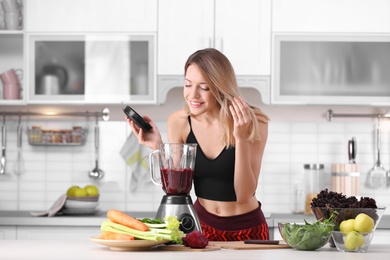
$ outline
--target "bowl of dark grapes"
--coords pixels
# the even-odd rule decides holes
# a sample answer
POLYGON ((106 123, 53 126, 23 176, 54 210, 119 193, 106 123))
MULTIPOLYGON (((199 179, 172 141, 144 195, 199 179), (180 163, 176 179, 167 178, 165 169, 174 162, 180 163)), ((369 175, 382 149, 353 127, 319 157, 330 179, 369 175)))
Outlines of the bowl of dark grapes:
MULTIPOLYGON (((317 220, 321 221, 329 218, 333 213, 334 217, 333 219, 334 225, 334 231, 339 231, 345 234, 349 232, 374 233, 387 207, 378 207, 375 200, 372 198, 366 197, 362 197, 359 199, 354 196, 348 196, 325 189, 318 193, 317 197, 313 198, 310 205, 311 209, 317 220)), ((328 243, 332 247, 336 247, 332 236, 328 243)))

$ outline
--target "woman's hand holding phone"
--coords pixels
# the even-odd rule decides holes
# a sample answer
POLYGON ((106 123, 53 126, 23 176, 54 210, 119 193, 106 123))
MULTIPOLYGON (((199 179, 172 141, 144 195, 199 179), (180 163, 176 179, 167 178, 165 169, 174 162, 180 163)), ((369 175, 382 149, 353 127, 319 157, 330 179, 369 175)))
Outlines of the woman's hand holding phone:
MULTIPOLYGON (((129 124, 132 129, 133 133, 137 136, 138 142, 142 145, 146 146, 154 150, 158 149, 158 144, 162 143, 162 140, 161 135, 157 127, 151 119, 147 116, 141 117, 137 114, 136 115, 140 117, 144 121, 141 125, 139 122, 140 122, 138 117, 135 118, 138 120, 138 124, 136 123, 134 119, 134 114, 131 118, 126 112, 124 108, 124 111, 126 115, 125 119, 129 124), (149 125, 146 128, 145 125, 149 125)), ((134 113, 137 113, 134 111, 133 109, 134 113)))

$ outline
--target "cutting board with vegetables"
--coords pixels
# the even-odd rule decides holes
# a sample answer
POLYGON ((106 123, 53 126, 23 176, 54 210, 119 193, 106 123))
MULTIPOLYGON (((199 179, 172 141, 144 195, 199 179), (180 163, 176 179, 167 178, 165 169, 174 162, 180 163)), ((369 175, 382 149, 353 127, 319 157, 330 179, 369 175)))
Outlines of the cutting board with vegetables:
POLYGON ((242 241, 230 241, 226 242, 214 241, 209 241, 209 246, 215 247, 219 247, 225 249, 246 250, 254 250, 269 249, 273 249, 292 248, 288 245, 283 241, 281 241, 277 244, 253 244, 245 243, 242 241))
POLYGON ((192 248, 182 245, 172 244, 174 245, 166 245, 158 246, 158 250, 171 251, 187 251, 198 252, 213 251, 220 250, 221 248, 217 246, 207 246, 204 248, 192 248))

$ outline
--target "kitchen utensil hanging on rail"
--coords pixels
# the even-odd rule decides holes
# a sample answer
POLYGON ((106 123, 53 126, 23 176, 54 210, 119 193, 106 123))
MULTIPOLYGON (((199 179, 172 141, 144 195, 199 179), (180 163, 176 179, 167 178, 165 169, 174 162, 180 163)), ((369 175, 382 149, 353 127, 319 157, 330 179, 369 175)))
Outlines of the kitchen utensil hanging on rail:
POLYGON ((23 128, 21 122, 21 115, 19 115, 19 117, 17 129, 17 159, 14 165, 13 172, 16 175, 20 175, 25 171, 24 162, 22 156, 22 142, 23 128))
POLYGON ((99 180, 103 178, 105 173, 104 172, 104 171, 99 168, 99 138, 100 134, 99 131, 98 118, 96 115, 96 122, 94 131, 95 145, 95 168, 88 173, 88 175, 91 179, 95 180, 99 180))
POLYGON ((381 153, 380 149, 381 143, 381 132, 380 127, 381 119, 382 118, 378 117, 378 121, 376 129, 376 133, 377 153, 377 160, 375 164, 368 174, 367 178, 368 184, 371 187, 376 189, 386 185, 387 179, 387 172, 384 168, 381 163, 381 158, 380 160, 381 153))
POLYGON ((3 114, 3 118, 2 133, 2 140, 0 164, 0 174, 5 174, 6 172, 6 143, 7 133, 7 129, 5 121, 5 114, 3 114))

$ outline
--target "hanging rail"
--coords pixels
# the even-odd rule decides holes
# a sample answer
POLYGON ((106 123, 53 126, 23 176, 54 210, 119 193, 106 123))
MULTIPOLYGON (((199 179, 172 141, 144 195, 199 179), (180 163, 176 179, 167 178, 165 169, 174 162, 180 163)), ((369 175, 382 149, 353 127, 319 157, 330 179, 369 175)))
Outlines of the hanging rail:
POLYGON ((327 113, 327 119, 328 121, 332 121, 333 118, 340 117, 347 118, 345 117, 362 118, 386 118, 390 117, 386 114, 334 114, 332 110, 328 110, 327 113))
POLYGON ((66 116, 87 117, 97 117, 95 118, 101 117, 104 121, 108 121, 110 116, 109 114, 110 112, 108 108, 104 108, 102 112, 88 112, 90 111, 82 112, 70 112, 66 113, 50 114, 41 113, 33 112, 0 112, 0 114, 4 116, 2 117, 11 116, 49 116, 47 117, 54 116, 66 116))

